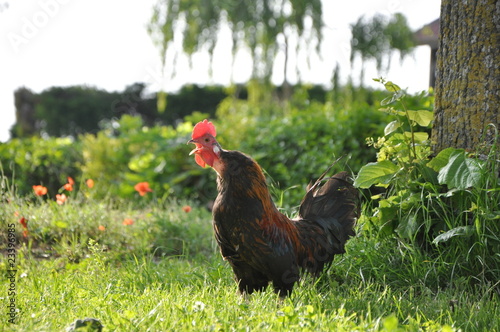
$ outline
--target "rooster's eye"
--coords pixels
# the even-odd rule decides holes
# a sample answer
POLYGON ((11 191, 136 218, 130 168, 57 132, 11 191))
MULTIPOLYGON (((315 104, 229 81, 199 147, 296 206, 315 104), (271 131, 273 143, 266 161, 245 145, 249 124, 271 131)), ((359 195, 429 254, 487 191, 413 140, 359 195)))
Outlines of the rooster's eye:
POLYGON ((205 141, 207 144, 209 142, 209 138, 205 138, 204 142, 205 141))

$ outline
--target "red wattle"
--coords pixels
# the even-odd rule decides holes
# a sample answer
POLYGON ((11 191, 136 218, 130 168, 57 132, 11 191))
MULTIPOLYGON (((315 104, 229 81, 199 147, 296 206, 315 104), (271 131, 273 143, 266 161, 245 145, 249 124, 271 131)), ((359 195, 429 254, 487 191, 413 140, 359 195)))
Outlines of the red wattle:
POLYGON ((206 164, 202 157, 198 154, 196 154, 195 157, 195 162, 200 166, 203 168, 205 168, 206 164))

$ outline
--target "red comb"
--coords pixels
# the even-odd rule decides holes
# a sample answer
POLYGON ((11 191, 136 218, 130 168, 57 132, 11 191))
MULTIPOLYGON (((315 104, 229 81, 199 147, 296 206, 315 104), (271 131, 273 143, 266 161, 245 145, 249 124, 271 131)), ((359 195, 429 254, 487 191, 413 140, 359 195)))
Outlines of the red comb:
POLYGON ((216 130, 214 125, 206 119, 204 120, 199 122, 194 126, 192 134, 192 139, 196 139, 205 135, 205 134, 209 134, 213 136, 214 137, 216 137, 216 130))

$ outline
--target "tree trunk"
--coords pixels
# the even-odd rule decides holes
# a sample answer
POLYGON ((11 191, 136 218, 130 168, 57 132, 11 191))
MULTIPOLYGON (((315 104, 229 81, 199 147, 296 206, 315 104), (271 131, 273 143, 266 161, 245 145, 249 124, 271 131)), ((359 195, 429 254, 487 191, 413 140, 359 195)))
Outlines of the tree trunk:
POLYGON ((447 147, 463 148, 469 151, 477 151, 481 148, 488 148, 494 143, 495 129, 488 124, 493 124, 500 131, 500 117, 499 113, 500 99, 500 1, 494 0, 442 0, 441 11, 441 28, 437 64, 437 77, 435 95, 435 116, 432 136, 435 154, 447 147))

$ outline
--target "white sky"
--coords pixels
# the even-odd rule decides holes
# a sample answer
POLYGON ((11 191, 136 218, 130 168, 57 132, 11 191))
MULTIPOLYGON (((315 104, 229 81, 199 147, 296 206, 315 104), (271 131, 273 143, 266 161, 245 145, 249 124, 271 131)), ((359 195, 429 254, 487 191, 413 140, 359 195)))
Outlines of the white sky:
MULTIPOLYGON (((9 130, 15 121, 14 91, 22 85, 37 93, 52 86, 88 85, 112 91, 120 91, 134 82, 146 82, 150 91, 157 91, 162 85, 170 92, 187 83, 209 84, 213 83, 230 84, 231 47, 223 42, 216 47, 212 79, 208 76, 207 56, 202 54, 195 56, 191 70, 186 58, 180 58, 176 70, 179 74, 173 81, 165 82, 161 80, 159 55, 145 29, 151 14, 151 9, 156 0, 100 0, 28 0, 24 1, 0 0, 0 141, 8 141, 9 130)), ((410 27, 415 30, 439 17, 440 0, 323 0, 324 19, 327 26, 322 51, 323 60, 317 59, 312 61, 310 70, 302 74, 302 81, 323 84, 330 83, 333 68, 338 62, 343 78, 350 74, 350 35, 349 25, 363 15, 370 17, 377 13, 388 15, 399 11, 407 17, 410 27)), ((412 91, 426 90, 428 82, 430 49, 426 46, 416 48, 413 56, 400 65, 399 57, 392 59, 392 67, 390 73, 378 73, 373 65, 365 71, 366 84, 371 84, 371 78, 383 76, 412 91)), ((246 81, 252 69, 244 53, 237 57, 234 79, 238 82, 246 81)), ((280 69, 273 79, 279 84, 283 78, 280 69)), ((294 70, 289 73, 291 81, 296 79, 294 70)), ((223 33, 221 40, 227 41, 231 38, 223 33)), ((353 76, 357 80, 358 70, 353 76)), ((281 63, 278 56, 277 67, 281 63)), ((299 57, 298 62, 305 61, 299 57)))

